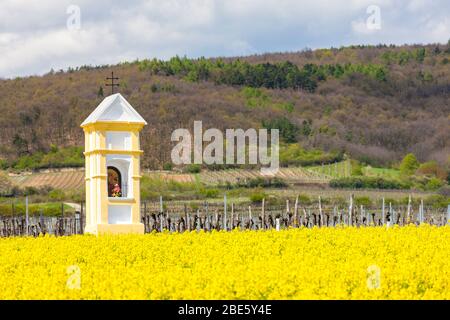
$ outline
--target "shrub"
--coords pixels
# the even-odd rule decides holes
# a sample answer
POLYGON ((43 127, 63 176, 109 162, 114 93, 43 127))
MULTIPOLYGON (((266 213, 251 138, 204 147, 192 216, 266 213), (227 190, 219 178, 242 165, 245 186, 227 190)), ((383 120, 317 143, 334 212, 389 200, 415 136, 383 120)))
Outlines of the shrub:
POLYGON ((362 205, 366 207, 370 207, 372 204, 372 202, 370 198, 366 196, 363 196, 359 197, 355 197, 354 200, 355 205, 361 206, 362 205))
POLYGON ((60 149, 56 148, 52 148, 51 152, 44 155, 37 168, 48 168, 71 167, 80 167, 84 166, 84 162, 83 149, 82 147, 69 147, 65 148, 60 149))
POLYGON ((257 178, 247 180, 246 185, 244 186, 251 188, 259 187, 263 187, 267 184, 266 183, 265 179, 261 177, 257 177, 257 178))
POLYGON ((256 178, 247 180, 244 182, 240 182, 237 184, 239 187, 254 188, 272 188, 270 187, 277 188, 283 188, 287 186, 287 183, 282 179, 277 177, 273 178, 266 178, 258 177, 256 178))
POLYGON ((301 194, 298 196, 299 202, 302 205, 308 205, 312 203, 311 198, 309 196, 302 194, 301 194))
POLYGON ((441 167, 439 165, 436 161, 429 161, 420 165, 416 172, 416 174, 431 176, 438 178, 443 180, 446 179, 447 175, 446 171, 441 167))
POLYGON ((339 152, 325 152, 321 150, 313 149, 305 150, 301 145, 296 143, 290 144, 281 144, 280 149, 279 155, 280 159, 280 164, 283 166, 307 166, 324 164, 328 164, 341 161, 343 160, 343 154, 339 152))
POLYGON ((359 189, 363 188, 380 189, 410 189, 411 186, 410 183, 394 180, 390 180, 382 178, 374 177, 346 177, 344 178, 332 179, 329 184, 331 188, 346 188, 359 189))
POLYGON ((65 199, 65 194, 63 190, 58 189, 54 189, 48 193, 48 195, 51 200, 60 201, 65 199))
POLYGON ((276 177, 271 180, 271 182, 273 187, 278 188, 282 188, 287 187, 287 184, 283 179, 276 177))
POLYGON ((437 178, 432 178, 426 183, 425 188, 428 190, 433 191, 437 190, 443 186, 444 185, 443 181, 437 178))
POLYGON ((39 193, 39 190, 36 188, 34 187, 28 186, 24 188, 23 193, 24 196, 28 196, 35 195, 39 193))
POLYGON ((33 155, 25 155, 20 157, 14 164, 14 169, 20 170, 24 170, 35 169, 39 167, 39 164, 41 160, 42 155, 41 153, 37 153, 33 155))
POLYGON ((9 165, 8 161, 4 159, 0 159, 0 170, 6 170, 9 166, 9 165))
POLYGON ((431 206, 434 208, 447 208, 450 203, 450 198, 442 195, 432 195, 423 200, 425 205, 431 206))
POLYGON ((184 169, 184 172, 191 173, 199 173, 201 170, 201 165, 197 164, 191 164, 187 165, 184 169))
POLYGON ((65 194, 66 197, 65 198, 75 202, 78 203, 84 201, 85 201, 85 194, 84 189, 79 189, 75 190, 67 191, 65 194))
POLYGON ((221 192, 217 189, 203 189, 202 191, 201 189, 201 194, 207 198, 217 198, 219 196, 219 192, 221 192))
POLYGON ((214 164, 209 164, 205 165, 206 168, 211 171, 218 171, 222 170, 231 169, 242 167, 244 166, 253 167, 253 165, 246 165, 228 164, 220 164, 212 163, 214 164))
POLYGON ((171 199, 175 198, 174 193, 181 193, 178 194, 186 197, 194 195, 199 196, 201 188, 201 184, 197 182, 186 182, 176 181, 169 178, 159 175, 143 175, 141 182, 141 197, 144 199, 159 199, 160 194, 166 199, 171 199))
POLYGON ((20 157, 13 163, 11 165, 14 169, 19 170, 30 170, 51 168, 72 167, 80 167, 84 166, 83 147, 77 147, 57 148, 56 146, 52 145, 48 153, 39 152, 29 155, 24 155, 20 157))
POLYGON ((249 198, 250 198, 250 201, 254 203, 258 203, 262 202, 263 199, 267 197, 267 196, 264 192, 260 191, 255 191, 257 192, 252 193, 249 198))

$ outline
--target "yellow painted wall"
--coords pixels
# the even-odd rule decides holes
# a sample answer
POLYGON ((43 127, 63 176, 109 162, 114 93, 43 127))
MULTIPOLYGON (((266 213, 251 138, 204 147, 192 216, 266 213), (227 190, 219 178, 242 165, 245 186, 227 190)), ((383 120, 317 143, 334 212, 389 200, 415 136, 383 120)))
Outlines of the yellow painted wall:
POLYGON ((140 157, 143 151, 139 149, 139 133, 144 124, 139 123, 113 122, 99 122, 86 125, 83 128, 85 135, 85 153, 86 168, 85 172, 86 188, 86 221, 85 232, 94 234, 105 233, 144 233, 144 226, 140 221, 140 157), (133 198, 116 198, 113 200, 108 199, 106 156, 109 154, 131 155, 133 198), (125 131, 131 133, 131 150, 110 150, 106 149, 106 131, 125 131), (108 224, 108 205, 131 204, 131 224, 108 224))

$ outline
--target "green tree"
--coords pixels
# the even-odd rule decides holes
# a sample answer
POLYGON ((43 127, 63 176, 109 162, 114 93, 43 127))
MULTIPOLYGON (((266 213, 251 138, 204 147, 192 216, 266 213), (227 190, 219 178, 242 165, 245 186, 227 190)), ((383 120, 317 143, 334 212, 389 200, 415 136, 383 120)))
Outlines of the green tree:
POLYGON ((386 81, 386 71, 384 69, 380 68, 379 68, 376 70, 375 77, 378 81, 386 81))
POLYGON ((22 155, 26 154, 29 152, 28 145, 28 141, 20 136, 19 134, 15 134, 12 142, 16 150, 16 152, 19 156, 22 155))
POLYGON ((434 191, 438 189, 444 185, 443 181, 437 178, 432 178, 426 183, 425 187, 427 190, 434 191))
POLYGON ((290 120, 285 117, 279 117, 281 118, 277 118, 267 121, 262 120, 264 121, 262 123, 263 127, 269 130, 274 129, 279 129, 280 136, 285 142, 289 143, 296 142, 296 136, 298 131, 298 127, 294 124, 289 121, 290 120))
POLYGON ((312 120, 310 119, 306 120, 303 120, 301 130, 302 135, 307 136, 309 136, 311 134, 312 130, 312 120))
POLYGON ((0 159, 0 170, 6 170, 9 166, 9 165, 8 161, 4 159, 0 159))
POLYGON ((423 63, 426 53, 425 48, 421 48, 417 49, 415 53, 415 57, 417 61, 417 62, 422 63, 423 63))
POLYGON ((416 171, 420 164, 414 154, 410 153, 403 158, 399 168, 402 174, 408 175, 412 174, 416 171))

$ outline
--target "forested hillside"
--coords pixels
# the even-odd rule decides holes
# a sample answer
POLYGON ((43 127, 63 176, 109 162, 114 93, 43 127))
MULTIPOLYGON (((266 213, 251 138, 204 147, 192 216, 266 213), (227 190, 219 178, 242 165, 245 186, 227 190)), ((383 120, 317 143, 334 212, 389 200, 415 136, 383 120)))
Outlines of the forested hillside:
MULTIPOLYGON (((73 152, 81 152, 80 148, 60 149, 64 147, 82 146, 84 142, 83 133, 79 125, 110 91, 104 86, 105 78, 112 71, 120 77, 120 91, 147 121, 149 125, 143 130, 141 145, 145 152, 143 163, 145 167, 157 169, 170 162, 171 134, 174 129, 182 127, 192 129, 194 120, 203 120, 203 128, 280 128, 285 149, 297 154, 315 154, 321 150, 326 152, 317 162, 327 159, 334 161, 344 153, 371 165, 389 165, 397 162, 410 151, 421 161, 435 160, 444 165, 448 165, 450 150, 450 43, 449 45, 352 47, 287 53, 277 53, 235 58, 200 59, 192 60, 176 57, 168 61, 148 60, 122 63, 116 66, 82 67, 65 71, 52 71, 43 76, 0 80, 0 164, 4 167, 19 166, 18 159, 25 163, 34 157, 48 167, 64 158, 68 165, 80 165, 73 152), (315 149, 314 153, 308 153, 303 150, 315 149)), ((290 157, 284 164, 292 164, 290 157)))

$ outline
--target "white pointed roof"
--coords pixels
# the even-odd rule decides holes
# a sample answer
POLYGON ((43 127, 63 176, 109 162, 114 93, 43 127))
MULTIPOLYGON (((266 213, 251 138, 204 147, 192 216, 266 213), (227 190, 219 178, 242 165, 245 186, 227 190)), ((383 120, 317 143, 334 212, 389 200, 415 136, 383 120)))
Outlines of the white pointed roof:
POLYGON ((81 125, 82 127, 89 124, 98 122, 113 121, 122 122, 141 123, 145 125, 148 124, 120 93, 107 96, 98 106, 84 121, 81 125))

